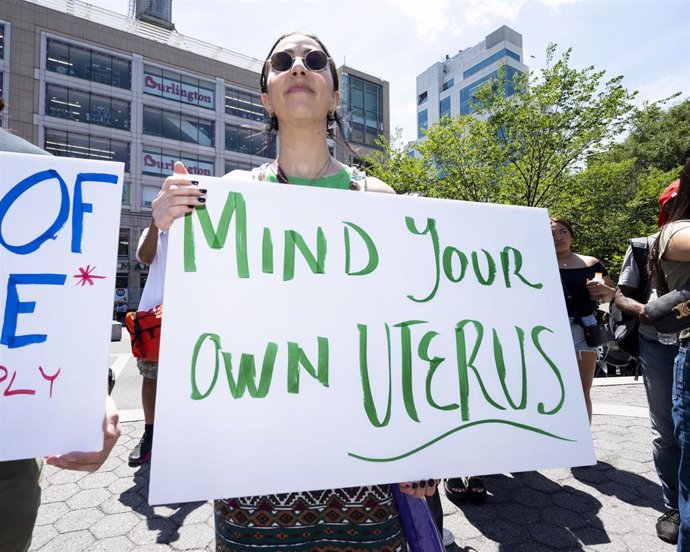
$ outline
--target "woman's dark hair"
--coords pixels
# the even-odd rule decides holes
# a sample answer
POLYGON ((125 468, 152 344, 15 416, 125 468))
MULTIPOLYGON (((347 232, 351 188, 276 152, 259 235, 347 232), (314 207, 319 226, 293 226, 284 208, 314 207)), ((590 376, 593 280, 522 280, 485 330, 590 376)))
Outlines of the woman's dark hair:
MULTIPOLYGON (((675 196, 671 210, 666 224, 680 220, 690 219, 690 158, 688 158, 680 174, 680 182, 677 195, 675 196)), ((648 265, 648 273, 656 283, 659 296, 670 292, 661 265, 661 261, 659 252, 661 235, 666 225, 664 225, 661 230, 657 239, 650 250, 648 265)))
POLYGON ((571 223, 568 221, 562 218, 558 217, 551 217, 550 220, 551 223, 555 223, 560 224, 566 228, 570 234, 573 239, 575 238, 574 231, 571 223))
MULTIPOLYGON (((275 42, 271 48, 263 65, 260 77, 260 89, 262 93, 267 93, 267 84, 268 74, 271 68, 270 59, 277 45, 284 39, 290 36, 297 35, 303 36, 315 40, 319 45, 328 58, 328 63, 332 78, 334 91, 339 91, 339 79, 336 66, 323 42, 316 35, 295 31, 291 31, 280 36, 275 42)), ((328 136, 333 139, 335 138, 333 131, 333 122, 337 125, 344 140, 345 132, 342 119, 337 109, 327 114, 326 124, 328 136)), ((275 113, 270 113, 270 118, 266 126, 265 131, 267 138, 267 146, 274 143, 277 131, 279 130, 279 123, 275 113)), ((349 144, 346 143, 349 149, 349 144)))

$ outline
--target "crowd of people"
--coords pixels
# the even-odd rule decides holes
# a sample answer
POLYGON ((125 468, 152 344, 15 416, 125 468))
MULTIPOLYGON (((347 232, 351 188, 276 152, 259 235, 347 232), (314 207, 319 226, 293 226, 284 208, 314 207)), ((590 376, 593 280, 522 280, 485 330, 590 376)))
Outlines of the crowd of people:
MULTIPOLYGON (((618 288, 599 259, 572 251, 575 231, 569 220, 551 218, 551 228, 587 413, 592 418, 590 394, 596 363, 596 347, 587 341, 587 328, 596 324, 595 313, 600 303, 614 299, 621 309, 640 319, 639 360, 649 401, 655 465, 661 481, 663 498, 667 511, 657 520, 657 536, 669 542, 678 542, 678 551, 690 550, 689 471, 688 431, 690 424, 690 331, 681 332, 676 344, 661 343, 644 313, 644 305, 658 294, 690 284, 690 159, 673 189, 662 194, 661 232, 649 237, 649 268, 639 265, 630 247, 626 255, 618 288), (642 284, 648 272, 651 285, 642 284)), ((224 552, 373 550, 396 552, 414 549, 437 552, 454 541, 453 535, 443 528, 443 515, 439 493, 439 481, 433 479, 310 492, 302 491, 287 494, 215 500, 216 551, 224 552), (298 507, 301 516, 288 515, 298 507)), ((343 126, 338 111, 340 100, 339 79, 334 62, 324 44, 314 35, 289 33, 278 38, 269 51, 260 76, 261 98, 269 117, 269 138, 279 141, 279 154, 275 161, 250 171, 236 170, 225 176, 230 179, 246 180, 377 193, 395 193, 389 185, 335 160, 327 148, 334 126, 343 126)), ((174 174, 166 179, 154 201, 151 225, 142 235, 136 253, 141 262, 152 264, 138 310, 148 310, 162 302, 168 230, 174 220, 205 204, 206 193, 180 163, 175 163, 174 174)), ((38 483, 41 460, 0 462, 0 551, 27 551, 40 498, 38 483)), ((128 459, 136 467, 151 457, 156 393, 157 362, 140 359, 137 364, 142 377, 142 398, 145 420, 144 434, 128 459)), ((104 424, 104 450, 92 453, 74 453, 46 459, 48 463, 66 469, 95 470, 101 465, 117 439, 119 430, 116 408, 110 399, 104 424)), ((448 498, 456 504, 484 502, 488 493, 481 477, 474 477, 448 479, 444 485, 448 498)), ((0 150, 42 152, 0 129, 0 150)))

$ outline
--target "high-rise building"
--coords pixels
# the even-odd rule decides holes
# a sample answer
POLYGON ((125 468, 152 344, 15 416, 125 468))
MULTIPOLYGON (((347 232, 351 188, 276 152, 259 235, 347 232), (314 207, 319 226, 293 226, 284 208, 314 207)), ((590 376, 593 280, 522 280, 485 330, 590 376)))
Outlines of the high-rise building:
POLYGON ((444 60, 435 63, 417 77, 417 120, 418 138, 422 138, 422 131, 445 116, 467 115, 473 112, 471 99, 474 91, 489 80, 497 78, 500 65, 505 63, 506 89, 507 94, 513 94, 512 81, 516 74, 528 72, 528 67, 524 64, 521 34, 506 26, 502 26, 485 37, 483 41, 452 56, 446 55, 444 60))
MULTIPOLYGON (((149 268, 135 258, 136 245, 143 229, 150 224, 151 203, 175 160, 183 160, 191 174, 219 176, 237 168, 248 169, 275 159, 276 146, 266 144, 263 131, 267 118, 260 100, 259 75, 264 62, 175 32, 171 16, 171 0, 130 0, 130 16, 114 13, 78 0, 1 0, 0 5, 0 94, 7 106, 0 116, 0 125, 56 155, 122 161, 125 167, 116 287, 130 308, 136 308, 149 268)), ((343 117, 350 124, 347 134, 356 155, 339 140, 331 142, 336 158, 346 163, 373 146, 375 135, 389 133, 388 83, 370 75, 344 67, 340 69, 344 102, 343 117)))

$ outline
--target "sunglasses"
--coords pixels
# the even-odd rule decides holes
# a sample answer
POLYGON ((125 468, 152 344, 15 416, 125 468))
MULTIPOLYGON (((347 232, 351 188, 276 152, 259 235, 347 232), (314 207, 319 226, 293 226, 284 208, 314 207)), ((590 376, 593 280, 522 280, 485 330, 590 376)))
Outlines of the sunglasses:
MULTIPOLYGON (((304 65, 310 70, 316 72, 323 70, 328 63, 329 58, 323 51, 317 50, 312 50, 302 57, 304 65)), ((280 51, 272 54, 270 58, 271 67, 277 72, 284 72, 291 69, 295 60, 298 56, 294 57, 286 51, 280 51)))

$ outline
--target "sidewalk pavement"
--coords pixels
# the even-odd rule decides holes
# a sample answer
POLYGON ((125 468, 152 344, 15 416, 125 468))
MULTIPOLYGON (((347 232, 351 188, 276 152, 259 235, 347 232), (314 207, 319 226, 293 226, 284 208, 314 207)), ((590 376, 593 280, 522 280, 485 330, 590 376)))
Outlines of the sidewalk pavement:
MULTIPOLYGON (((673 552, 676 547, 658 540, 655 531, 655 520, 663 511, 659 482, 652 462, 651 439, 644 390, 641 380, 618 378, 596 378, 592 395, 594 406, 593 432, 598 464, 587 468, 561 469, 486 477, 489 497, 484 505, 467 505, 459 509, 446 500, 442 493, 445 526, 455 534, 456 542, 448 551, 477 552, 599 551, 604 552, 673 552)), ((92 474, 62 471, 46 466, 42 478, 43 497, 31 550, 38 552, 104 552, 213 551, 214 533, 211 503, 205 502, 151 508, 147 502, 149 465, 134 469, 127 465, 128 454, 143 432, 143 421, 126 421, 137 413, 124 412, 123 433, 109 460, 99 472, 92 474)))

